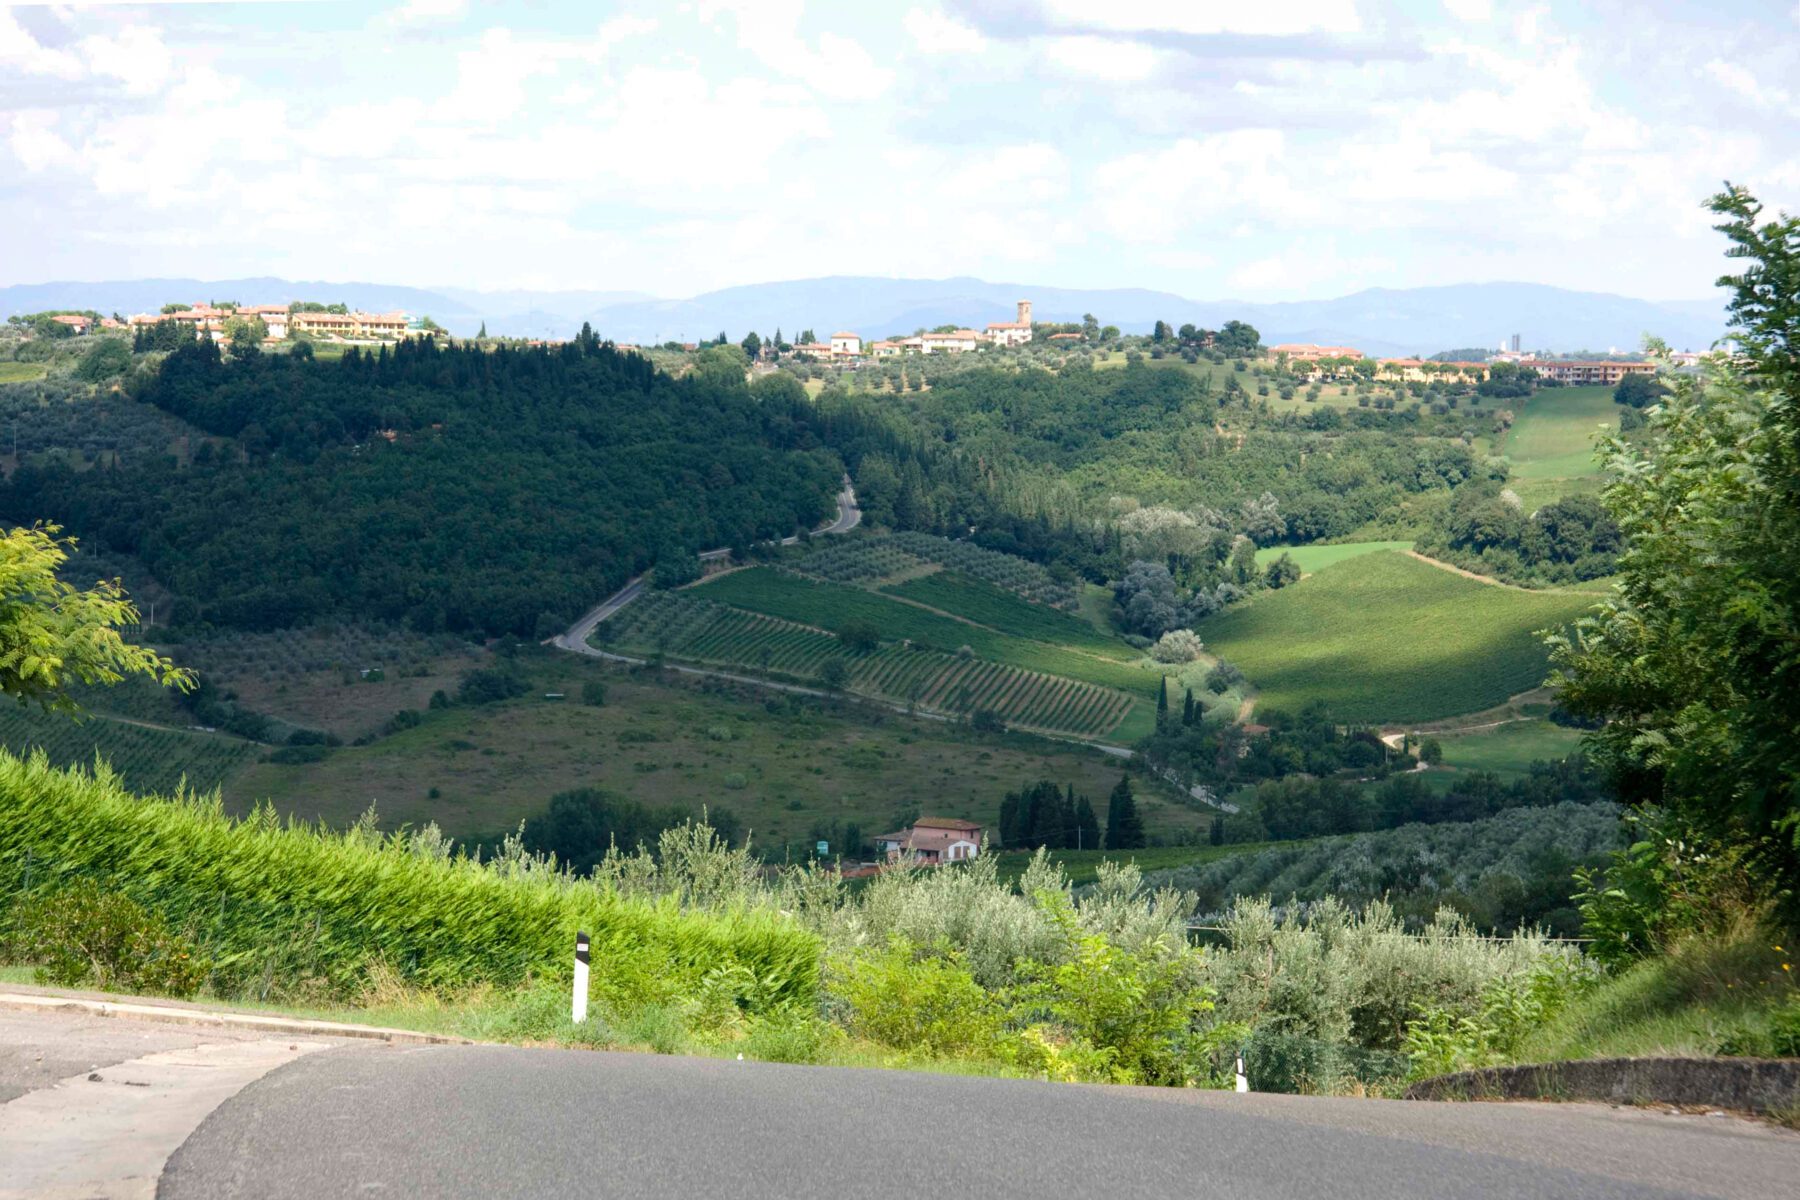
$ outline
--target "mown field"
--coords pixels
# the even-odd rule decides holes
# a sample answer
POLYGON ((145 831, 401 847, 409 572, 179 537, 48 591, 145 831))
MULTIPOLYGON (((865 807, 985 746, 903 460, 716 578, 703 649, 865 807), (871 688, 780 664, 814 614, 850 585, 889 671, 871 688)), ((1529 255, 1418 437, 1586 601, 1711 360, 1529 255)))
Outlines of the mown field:
POLYGON ((1350 543, 1286 547, 1278 546, 1263 548, 1256 553, 1256 560, 1259 566, 1265 566, 1279 559, 1282 554, 1288 554, 1304 573, 1311 573, 1343 561, 1384 550, 1409 550, 1415 544, 1410 541, 1369 541, 1350 543))
POLYGON ((1259 708, 1294 710, 1314 699, 1325 701, 1336 719, 1353 722, 1410 722, 1450 716, 1491 707, 1542 682, 1548 657, 1535 631, 1570 621, 1593 602, 1591 596, 1496 587, 1453 574, 1394 551, 1382 551, 1338 563, 1293 586, 1263 596, 1203 623, 1199 631, 1211 650, 1241 667, 1259 690, 1259 708))
MULTIPOLYGON (((374 801, 384 827, 434 821, 455 837, 511 830, 559 791, 591 786, 650 806, 729 807, 764 850, 806 842, 815 825, 857 823, 870 836, 908 810, 993 822, 1004 794, 1044 778, 1071 784, 1101 809, 1121 770, 1116 761, 1096 752, 1021 735, 989 735, 898 714, 839 712, 813 702, 795 703, 756 689, 714 687, 624 670, 568 654, 545 655, 528 662, 536 694, 559 689, 571 698, 561 701, 527 698, 501 704, 428 711, 420 725, 361 747, 343 747, 320 763, 289 765, 254 762, 226 785, 227 806, 241 813, 266 796, 281 811, 342 826, 374 801), (577 703, 583 682, 604 681, 608 700, 601 708, 577 703)), ((1161 784, 1139 779, 1135 789, 1151 836, 1170 837, 1202 827, 1206 818, 1161 784)))
POLYGON ((1527 775, 1530 762, 1561 759, 1579 749, 1581 731, 1557 725, 1545 720, 1513 721, 1493 728, 1458 734, 1435 734, 1443 750, 1443 765, 1458 772, 1489 771, 1508 781, 1527 775))
MULTIPOLYGON (((1139 702, 1132 695, 1043 672, 1020 669, 990 659, 884 643, 873 652, 849 653, 839 639, 809 626, 697 598, 712 591, 710 586, 678 594, 658 593, 641 598, 607 623, 611 644, 621 648, 667 654, 689 661, 746 669, 816 686, 828 661, 841 660, 847 668, 850 690, 927 710, 967 715, 986 710, 1001 715, 1008 723, 1056 733, 1095 738, 1117 733, 1139 702)), ((945 618, 853 588, 839 590, 950 625, 945 618)), ((1161 677, 1145 671, 1142 677, 1153 681, 1161 677)), ((800 587, 827 587, 796 580, 800 587)))
POLYGON ((1073 647, 1109 658, 1125 661, 1141 658, 1140 653, 1117 639, 1104 637, 1087 621, 1056 608, 1026 601, 1011 592, 955 571, 940 571, 881 588, 883 592, 960 616, 1005 634, 1037 641, 1073 647))
POLYGON ((250 742, 224 736, 150 728, 94 715, 79 722, 66 714, 45 712, 18 704, 0 706, 0 746, 22 757, 41 748, 54 766, 93 766, 97 755, 108 761, 130 791, 169 793, 184 779, 190 788, 208 791, 222 783, 260 750, 250 742))
POLYGON ((41 363, 11 362, 0 362, 0 384, 30 382, 44 378, 47 372, 46 366, 41 363))
POLYGON ((1546 388, 1523 402, 1513 425, 1499 448, 1512 462, 1514 474, 1520 480, 1569 480, 1597 476, 1601 471, 1593 456, 1594 439, 1601 424, 1617 429, 1619 408, 1612 400, 1612 389, 1604 387, 1546 388))

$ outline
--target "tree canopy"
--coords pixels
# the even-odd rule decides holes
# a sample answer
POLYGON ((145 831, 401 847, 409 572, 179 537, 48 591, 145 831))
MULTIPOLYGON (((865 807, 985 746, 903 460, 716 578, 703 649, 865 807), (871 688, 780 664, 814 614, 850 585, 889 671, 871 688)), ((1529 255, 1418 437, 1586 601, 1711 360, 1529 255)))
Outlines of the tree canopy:
POLYGON ((1714 359, 1699 379, 1678 379, 1649 418, 1653 450, 1641 453, 1617 437, 1606 443, 1616 478, 1603 495, 1626 540, 1616 590, 1567 638, 1552 638, 1555 684, 1567 709, 1608 723, 1589 736, 1627 800, 1658 805, 1712 844, 1741 848, 1767 875, 1792 909, 1800 892, 1800 575, 1794 553, 1800 542, 1800 217, 1764 220, 1761 206, 1742 188, 1731 188, 1710 202, 1743 270, 1718 281, 1736 297, 1730 307, 1745 363, 1714 359))
POLYGON ((99 581, 89 590, 80 589, 58 577, 75 543, 58 537, 55 525, 10 529, 0 536, 0 693, 53 708, 73 709, 66 690, 73 684, 114 684, 132 675, 146 675, 171 686, 190 687, 192 678, 168 659, 125 641, 120 630, 137 622, 138 613, 116 581, 99 581))

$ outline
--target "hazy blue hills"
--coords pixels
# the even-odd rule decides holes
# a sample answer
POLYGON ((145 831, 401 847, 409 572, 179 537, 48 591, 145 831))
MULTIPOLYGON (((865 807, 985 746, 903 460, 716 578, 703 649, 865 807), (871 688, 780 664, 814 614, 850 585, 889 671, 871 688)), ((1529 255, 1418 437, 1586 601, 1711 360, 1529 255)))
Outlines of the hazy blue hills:
POLYGON ((588 320, 605 336, 621 342, 697 341, 724 332, 735 341, 751 330, 793 336, 806 328, 823 337, 843 328, 870 338, 948 324, 971 326, 1012 319, 1017 299, 1030 298, 1039 321, 1078 321, 1088 312, 1129 332, 1146 332, 1157 319, 1215 327, 1235 318, 1255 324, 1268 342, 1299 341, 1354 345, 1379 354, 1430 353, 1457 347, 1494 346, 1517 332, 1526 347, 1560 350, 1634 348, 1652 332, 1679 348, 1703 349, 1724 331, 1723 305, 1711 300, 1659 302, 1524 283, 1489 283, 1401 289, 1373 288, 1329 300, 1266 303, 1192 299, 1148 289, 1071 289, 960 278, 929 280, 837 276, 731 287, 684 299, 661 299, 623 290, 479 290, 457 287, 419 288, 375 283, 295 281, 269 277, 209 281, 177 279, 29 284, 0 288, 0 315, 67 307, 126 313, 154 310, 169 301, 232 300, 248 303, 314 300, 429 315, 458 334, 473 334, 484 321, 490 333, 520 336, 567 336, 588 320))

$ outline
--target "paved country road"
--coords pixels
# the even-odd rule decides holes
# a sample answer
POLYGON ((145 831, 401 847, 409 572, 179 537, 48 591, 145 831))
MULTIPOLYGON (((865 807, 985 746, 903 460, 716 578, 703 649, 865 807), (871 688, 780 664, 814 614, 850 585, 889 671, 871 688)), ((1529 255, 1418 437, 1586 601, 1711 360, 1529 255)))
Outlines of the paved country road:
POLYGON ((1800 1136, 1732 1118, 1663 1115, 1590 1106, 1440 1104, 1130 1089, 626 1054, 481 1046, 341 1046, 306 1055, 272 1071, 219 1106, 168 1162, 156 1195, 162 1200, 363 1196, 720 1198, 961 1197, 1032 1200, 1102 1196, 1308 1200, 1491 1197, 1774 1197, 1791 1194, 1800 1174, 1800 1136))

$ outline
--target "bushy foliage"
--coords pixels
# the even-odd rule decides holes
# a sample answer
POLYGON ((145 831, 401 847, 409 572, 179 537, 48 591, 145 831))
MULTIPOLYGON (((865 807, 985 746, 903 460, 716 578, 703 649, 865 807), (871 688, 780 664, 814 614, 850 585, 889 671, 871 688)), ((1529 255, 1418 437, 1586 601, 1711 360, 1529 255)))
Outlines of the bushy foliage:
POLYGON ((11 956, 35 966, 38 982, 67 986, 90 985, 105 991, 146 992, 183 997, 198 991, 210 968, 193 943, 171 931, 160 917, 121 893, 105 891, 93 881, 84 879, 34 896, 13 908, 5 944, 11 956))
POLYGON ((678 899, 662 903, 629 897, 601 880, 579 880, 530 855, 514 838, 490 862, 455 856, 435 829, 380 835, 369 821, 341 834, 279 823, 271 809, 237 822, 223 815, 217 797, 138 798, 125 794, 104 768, 91 775, 0 755, 0 900, 17 904, 86 878, 124 892, 197 943, 211 961, 211 986, 228 994, 278 987, 339 997, 353 993, 378 962, 414 986, 447 987, 520 983, 533 976, 565 974, 576 929, 591 933, 599 990, 642 1000, 684 994, 720 965, 742 965, 754 982, 756 1004, 811 1000, 817 983, 817 940, 763 910, 684 911, 678 899))
POLYGON ((1731 308, 1746 364, 1713 355, 1699 379, 1676 378, 1671 394, 1650 412, 1647 451, 1615 438, 1604 443, 1616 476, 1603 498, 1627 539, 1615 591, 1567 636, 1551 639, 1560 703, 1572 713, 1608 722, 1588 736, 1595 755, 1613 774, 1625 799, 1664 807, 1685 839, 1743 851, 1791 918, 1800 911, 1800 579, 1792 550, 1800 541, 1800 216, 1767 219, 1748 192, 1733 188, 1711 202, 1743 271, 1719 281, 1735 293, 1731 308))

